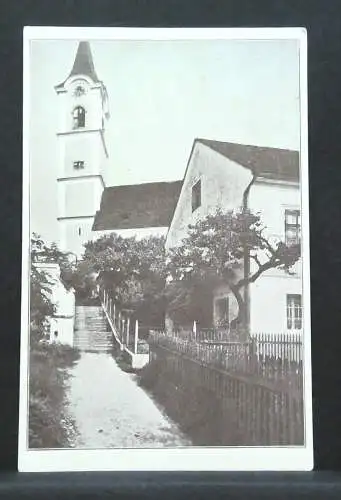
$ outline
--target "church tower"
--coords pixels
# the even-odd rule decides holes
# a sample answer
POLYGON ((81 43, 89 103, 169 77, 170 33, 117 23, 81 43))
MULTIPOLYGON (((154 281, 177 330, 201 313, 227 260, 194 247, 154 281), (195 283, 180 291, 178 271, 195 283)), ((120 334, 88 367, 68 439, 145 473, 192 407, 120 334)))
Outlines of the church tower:
POLYGON ((97 76, 93 61, 89 41, 80 41, 71 72, 64 82, 55 87, 58 97, 59 121, 57 134, 58 140, 58 172, 57 176, 58 190, 58 209, 59 245, 62 250, 72 252, 79 256, 84 252, 83 243, 92 239, 92 227, 96 211, 99 210, 102 193, 105 187, 105 174, 108 155, 105 138, 105 129, 106 123, 109 118, 108 99, 105 85, 97 76))

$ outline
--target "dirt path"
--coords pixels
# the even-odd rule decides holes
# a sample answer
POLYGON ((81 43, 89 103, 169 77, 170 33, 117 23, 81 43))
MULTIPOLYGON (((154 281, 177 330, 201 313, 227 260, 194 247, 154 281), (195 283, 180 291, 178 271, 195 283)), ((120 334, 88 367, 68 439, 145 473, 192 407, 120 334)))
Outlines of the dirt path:
POLYGON ((166 416, 159 409, 151 398, 135 381, 136 376, 122 371, 110 354, 98 353, 83 353, 81 358, 71 371, 69 398, 70 403, 69 407, 70 415, 75 421, 79 434, 74 443, 75 448, 100 448, 129 447, 135 448, 188 446, 190 442, 181 433, 176 425, 166 416))

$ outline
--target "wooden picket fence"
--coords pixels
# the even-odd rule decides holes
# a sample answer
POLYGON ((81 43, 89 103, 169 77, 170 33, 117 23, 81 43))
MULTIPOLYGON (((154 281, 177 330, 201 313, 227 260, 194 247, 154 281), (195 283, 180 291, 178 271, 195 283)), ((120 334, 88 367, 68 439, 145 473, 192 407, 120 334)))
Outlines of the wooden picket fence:
MULTIPOLYGON (((300 335, 280 334, 255 334, 246 342, 223 340, 207 341, 207 339, 196 340, 190 335, 172 336, 163 331, 151 330, 149 338, 151 362, 162 359, 160 378, 167 372, 164 382, 168 387, 172 380, 176 388, 166 402, 180 397, 181 390, 189 405, 192 397, 205 387, 211 396, 204 397, 214 397, 222 419, 228 426, 221 424, 221 434, 216 438, 215 444, 234 445, 300 445, 304 444, 302 342, 300 335)), ((215 420, 211 428, 219 426, 215 420)), ((205 406, 205 400, 201 399, 201 406, 205 406)), ((200 413, 197 401, 193 401, 200 413)))

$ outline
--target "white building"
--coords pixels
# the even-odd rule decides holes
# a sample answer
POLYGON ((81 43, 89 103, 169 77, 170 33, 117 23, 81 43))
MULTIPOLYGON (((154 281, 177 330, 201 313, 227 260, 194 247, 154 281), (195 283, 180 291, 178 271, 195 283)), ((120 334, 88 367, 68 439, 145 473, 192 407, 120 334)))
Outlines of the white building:
MULTIPOLYGON (((105 136, 106 123, 109 119, 108 93, 104 84, 96 74, 89 43, 82 40, 79 44, 72 70, 65 81, 55 87, 60 102, 58 138, 58 197, 59 245, 61 249, 80 256, 84 250, 83 243, 114 231, 123 236, 167 235, 166 246, 170 248, 178 245, 186 234, 188 225, 218 207, 229 209, 241 207, 254 171, 258 175, 247 195, 247 204, 250 209, 261 212, 263 221, 267 227, 269 238, 286 240, 291 234, 294 240, 300 238, 300 208, 299 153, 295 151, 250 146, 198 139, 194 143, 183 181, 149 183, 137 185, 106 187, 106 178, 108 168, 115 168, 111 164, 105 136)), ((268 271, 244 291, 248 306, 249 325, 252 332, 277 332, 300 330, 302 325, 302 290, 301 267, 299 262, 292 277, 279 270, 268 271)), ((212 299, 212 324, 217 324, 223 316, 230 322, 235 318, 237 307, 234 299, 225 285, 216 290, 212 299)))
POLYGON ((46 273, 50 289, 49 297, 52 303, 55 307, 55 311, 52 317, 48 317, 48 335, 50 343, 60 343, 73 346, 74 342, 74 328, 75 306, 75 297, 73 289, 67 290, 60 279, 60 268, 58 264, 45 262, 36 262, 34 265, 38 271, 46 273))
MULTIPOLYGON (((197 139, 193 145, 183 182, 182 188, 166 240, 167 249, 179 245, 187 233, 188 225, 193 223, 219 208, 226 210, 241 208, 245 202, 248 208, 261 214, 262 221, 266 227, 267 237, 274 242, 279 240, 296 243, 300 241, 300 212, 299 155, 297 151, 242 145, 201 139, 197 139)), ((275 269, 267 271, 245 290, 244 300, 248 303, 249 328, 251 333, 267 332, 277 333, 302 330, 302 288, 301 261, 294 266, 294 275, 289 275, 283 271, 275 269)), ((234 296, 226 285, 215 289, 212 298, 211 318, 212 324, 216 325, 223 319, 230 323, 237 315, 238 307, 234 296)))
POLYGON ((80 41, 72 69, 65 81, 55 87, 59 101, 58 152, 58 214, 59 228, 58 243, 62 250, 72 252, 79 256, 84 252, 83 244, 92 239, 113 231, 126 236, 142 236, 154 234, 166 234, 181 186, 181 182, 150 183, 128 186, 106 187, 106 177, 109 168, 114 168, 110 163, 106 140, 106 123, 110 119, 107 89, 96 73, 89 43, 85 41, 80 41))

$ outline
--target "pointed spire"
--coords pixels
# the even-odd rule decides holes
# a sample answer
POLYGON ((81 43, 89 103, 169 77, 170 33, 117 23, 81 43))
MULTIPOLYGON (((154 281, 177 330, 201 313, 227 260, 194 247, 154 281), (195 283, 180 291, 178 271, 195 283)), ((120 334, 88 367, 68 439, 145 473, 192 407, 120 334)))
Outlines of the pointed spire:
POLYGON ((94 82, 98 82, 99 80, 96 73, 93 61, 90 45, 88 41, 81 41, 79 44, 73 67, 69 76, 69 77, 77 75, 82 75, 89 76, 94 82))
POLYGON ((69 75, 64 82, 56 86, 56 89, 63 87, 67 79, 73 76, 80 75, 84 75, 89 77, 94 81, 92 82, 98 83, 99 81, 98 77, 96 73, 93 61, 90 45, 88 41, 80 41, 78 47, 74 63, 71 71, 69 75))

